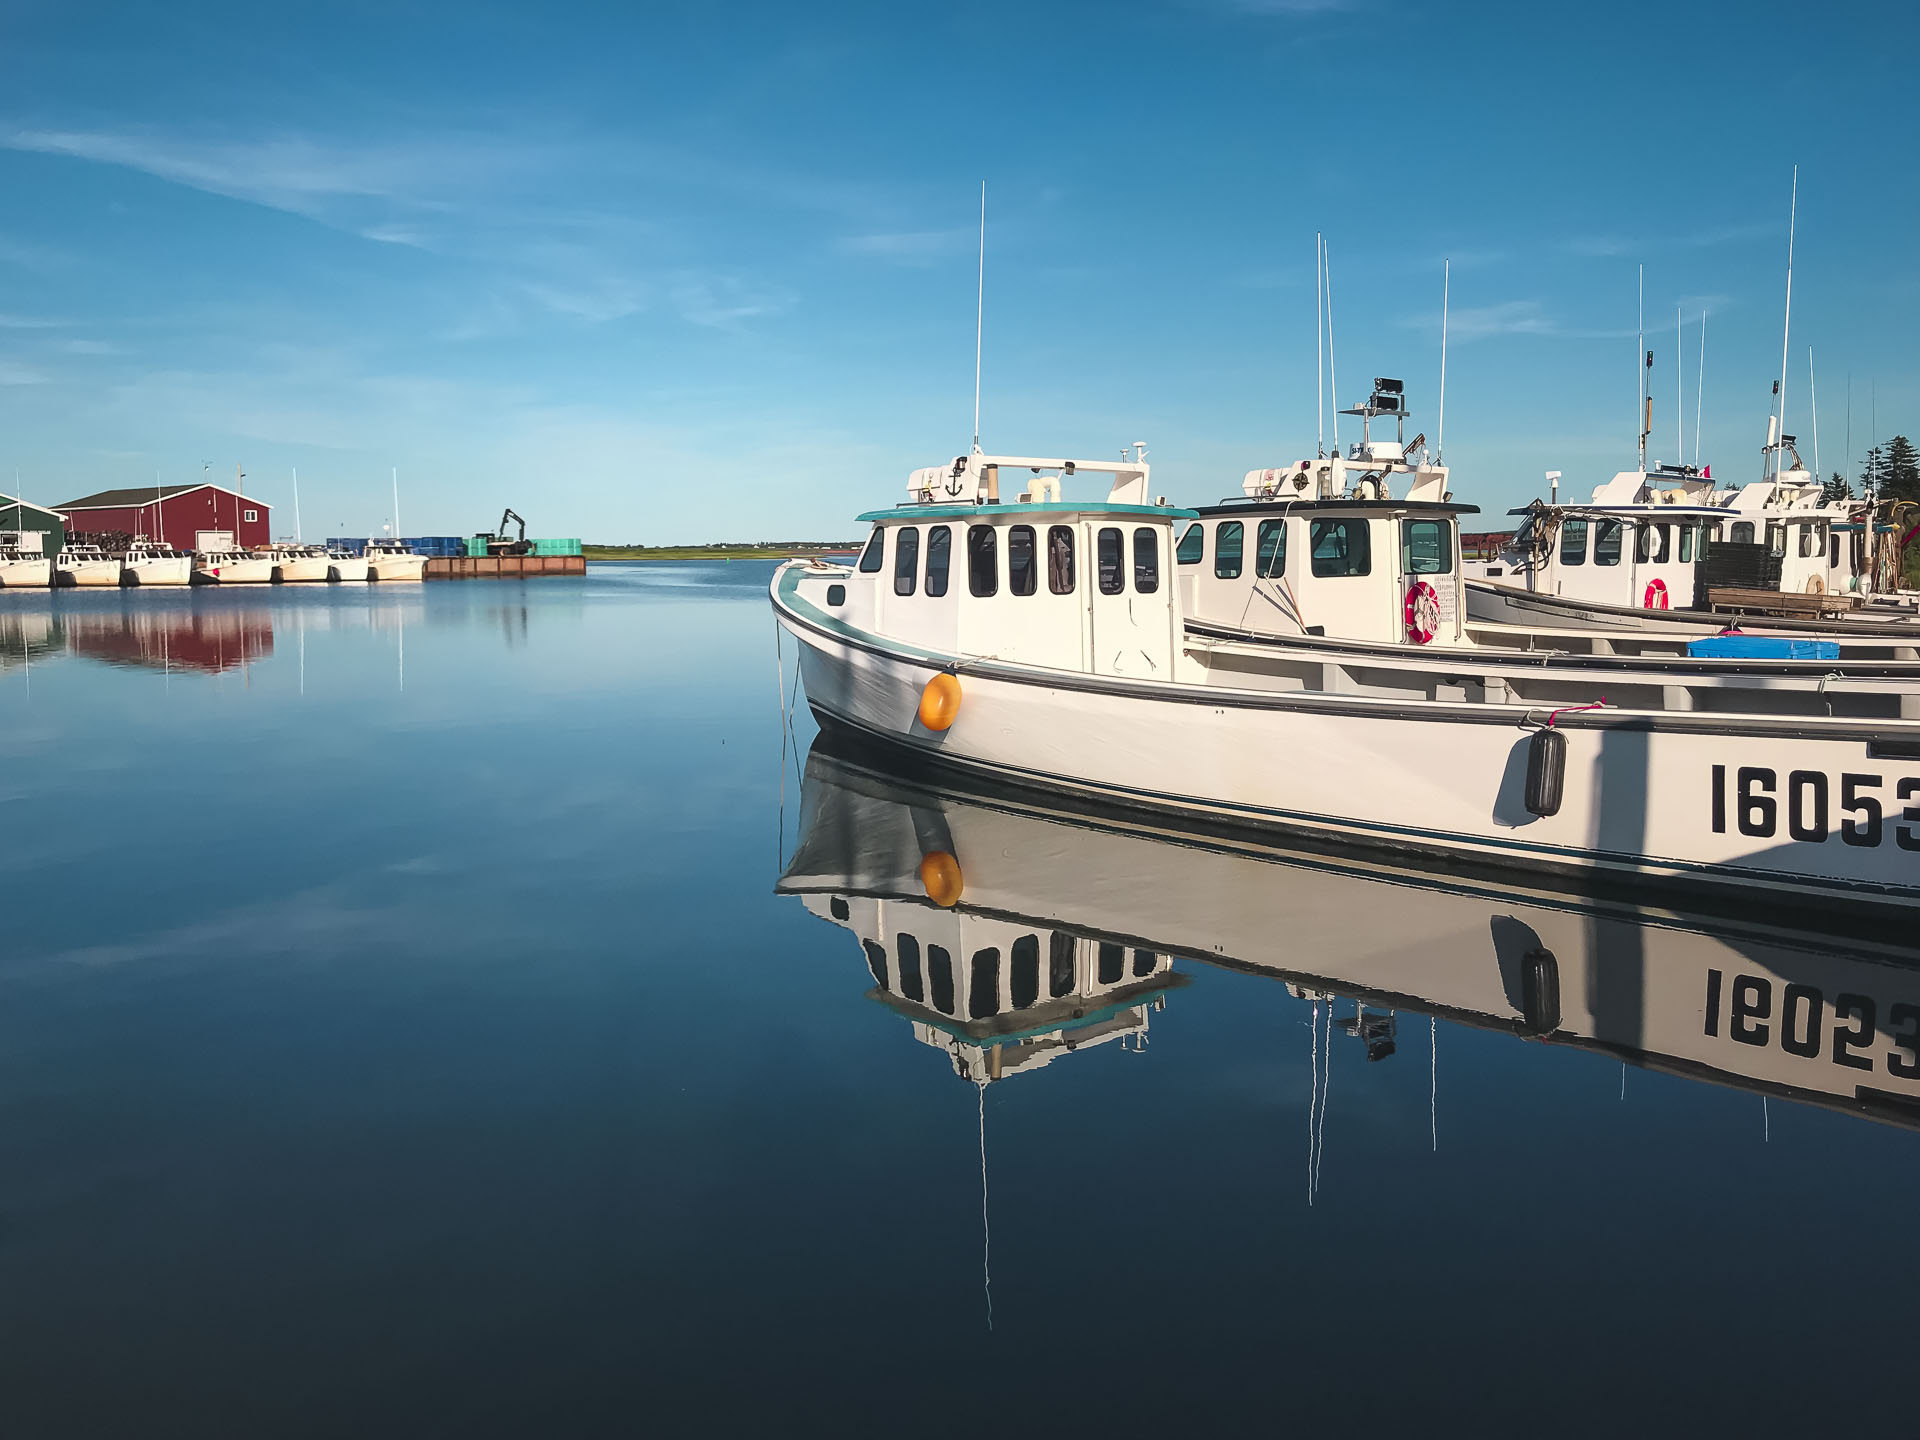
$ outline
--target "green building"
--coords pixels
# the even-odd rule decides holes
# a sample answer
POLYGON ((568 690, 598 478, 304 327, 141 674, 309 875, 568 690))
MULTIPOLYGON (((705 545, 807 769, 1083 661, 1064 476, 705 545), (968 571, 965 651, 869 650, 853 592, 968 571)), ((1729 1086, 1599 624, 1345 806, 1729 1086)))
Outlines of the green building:
POLYGON ((44 535, 43 550, 50 557, 57 556, 63 546, 67 532, 66 517, 59 512, 10 496, 0 495, 0 531, 12 530, 39 531, 44 535))

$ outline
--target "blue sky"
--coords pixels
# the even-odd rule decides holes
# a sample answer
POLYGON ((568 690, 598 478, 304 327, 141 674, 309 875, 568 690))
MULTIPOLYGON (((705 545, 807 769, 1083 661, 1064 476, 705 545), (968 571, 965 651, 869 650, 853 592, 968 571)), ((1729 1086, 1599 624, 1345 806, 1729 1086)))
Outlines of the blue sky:
POLYGON ((1579 493, 1634 457, 1636 266, 1644 261, 1655 389, 1654 458, 1674 458, 1674 305, 1684 305, 1685 458, 1692 457, 1699 311, 1709 310, 1702 454, 1722 477, 1755 474, 1779 355, 1789 176, 1801 166, 1788 426, 1808 441, 1807 346, 1815 347, 1823 467, 1843 462, 1848 372, 1855 467, 1868 445, 1870 388, 1880 437, 1920 429, 1920 258, 1911 62, 1920 34, 1913 7, 1417 5, 1389 0, 1138 0, 1134 3, 893 5, 176 4, 168 7, 4 0, 0 28, 0 484, 48 502, 104 487, 245 471, 290 528, 290 473, 298 466, 306 534, 366 533, 389 518, 389 467, 399 466, 407 533, 468 533, 513 504, 539 533, 651 542, 848 535, 852 514, 903 495, 906 471, 964 451, 971 431, 977 187, 989 184, 983 443, 990 449, 1099 457, 1145 439, 1159 490, 1188 503, 1234 492, 1245 469, 1310 455, 1314 441, 1314 231, 1331 247, 1342 403, 1378 373, 1405 377, 1419 429, 1436 427, 1442 257, 1453 259, 1446 440, 1458 497, 1501 511, 1534 495, 1552 467, 1579 493))

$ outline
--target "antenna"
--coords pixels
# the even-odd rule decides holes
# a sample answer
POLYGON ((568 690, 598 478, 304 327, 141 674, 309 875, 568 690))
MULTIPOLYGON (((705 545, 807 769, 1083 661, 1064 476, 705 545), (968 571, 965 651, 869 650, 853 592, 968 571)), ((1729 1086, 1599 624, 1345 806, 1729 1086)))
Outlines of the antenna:
POLYGON ((1332 426, 1333 448, 1335 455, 1339 455, 1338 424, 1339 409, 1337 398, 1337 368, 1335 360, 1333 307, 1331 295, 1330 250, 1323 247, 1325 274, 1329 387, 1333 393, 1332 426))
POLYGON ((296 523, 296 543, 303 542, 303 535, 300 516, 297 475, 297 466, 292 471, 293 495, 296 523))
MULTIPOLYGON (((1793 169, 1793 176, 1790 207, 1789 250, 1787 260, 1787 273, 1778 418, 1780 434, 1784 435, 1787 394, 1787 363, 1790 328, 1793 254, 1797 211, 1797 164, 1793 169)), ((1780 465, 1780 453, 1777 447, 1774 452, 1774 474, 1778 476, 1780 465)))
POLYGON ((1817 411, 1817 393, 1814 375, 1814 358, 1813 347, 1809 346, 1809 387, 1811 414, 1814 436, 1815 465, 1814 470, 1816 477, 1824 481, 1819 454, 1819 445, 1817 411))
POLYGON ((1676 306, 1676 445, 1675 464, 1680 464, 1684 455, 1684 411, 1682 381, 1682 343, 1683 325, 1680 308, 1676 306))
MULTIPOLYGON (((1647 394, 1647 367, 1637 365, 1639 390, 1636 423, 1640 428, 1638 440, 1639 468, 1644 472, 1646 468, 1646 442, 1650 424, 1650 406, 1647 394)), ((1644 348, 1644 264, 1639 265, 1639 311, 1637 351, 1637 361, 1644 348)))
POLYGON ((1443 316, 1438 423, 1435 456, 1436 463, 1443 461, 1444 451, 1444 424, 1446 381, 1447 335, 1450 293, 1450 258, 1443 261, 1443 316))
POLYGON ((1323 234, 1316 231, 1316 332, 1317 458, 1325 458, 1325 360, 1323 344, 1324 336, 1323 234))
POLYGON ((397 467, 393 468, 392 474, 393 496, 393 534, 397 539, 400 533, 400 512, 397 481, 397 467))
POLYGON ((1696 405, 1696 440, 1694 462, 1696 470, 1699 466, 1700 450, 1701 417, 1703 405, 1704 383, 1704 358, 1707 312, 1703 307, 1701 324, 1699 378, 1696 405))
POLYGON ((983 179, 981 190, 980 228, 976 326, 976 370, 974 404, 973 451, 978 454, 980 450, 979 422, 980 398, 981 359, 984 304, 984 240, 986 205, 986 183, 983 179))

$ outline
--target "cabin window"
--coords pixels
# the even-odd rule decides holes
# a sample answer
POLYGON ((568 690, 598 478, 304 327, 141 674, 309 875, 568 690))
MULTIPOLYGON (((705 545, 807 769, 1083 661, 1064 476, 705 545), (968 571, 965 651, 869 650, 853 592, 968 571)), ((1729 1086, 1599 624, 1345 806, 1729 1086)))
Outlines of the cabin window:
POLYGON ((1371 568, 1369 523, 1363 518, 1314 520, 1310 528, 1311 572, 1316 577, 1368 576, 1371 568))
POLYGON ((1013 1009, 1025 1009, 1036 1002, 1039 992, 1039 947, 1037 935, 1026 935, 1015 940, 1010 948, 1010 996, 1013 1009))
POLYGON ((1244 527, 1240 521, 1230 521, 1217 524, 1215 530, 1215 550, 1214 569, 1217 579, 1236 579, 1241 575, 1243 566, 1244 527))
POLYGON ((1799 553, 1802 559, 1819 555, 1824 547, 1820 544, 1817 526, 1813 524, 1802 524, 1799 528, 1799 553))
POLYGON ((1734 522, 1731 527, 1730 536, 1732 543, 1747 544, 1754 543, 1755 535, 1754 522, 1734 522))
POLYGON ((896 951, 900 992, 908 999, 917 1002, 924 1002, 924 987, 921 966, 921 950, 917 938, 910 934, 902 933, 897 936, 896 951))
POLYGON ((1693 558, 1695 526, 1689 524, 1678 527, 1678 561, 1683 564, 1692 563, 1693 558))
POLYGON ((885 530, 876 526, 858 564, 858 569, 864 573, 876 573, 883 567, 885 530))
POLYGON ((887 957, 883 947, 871 940, 863 940, 862 945, 870 971, 877 984, 883 989, 887 988, 887 957))
POLYGON ((1068 933, 1056 931, 1049 936, 1049 995, 1053 998, 1061 998, 1072 992, 1075 983, 1076 955, 1077 946, 1074 937, 1068 933))
POLYGON ((836 896, 830 899, 830 914, 835 921, 847 921, 850 917, 850 907, 844 898, 836 896))
POLYGON ((933 1007, 944 1014, 953 1015, 955 1006, 955 991, 952 961, 949 952, 937 945, 928 945, 926 952, 928 984, 933 1007))
POLYGON ((1446 574, 1452 571, 1452 539, 1450 522, 1430 520, 1409 520, 1402 523, 1403 574, 1446 574))
POLYGON ((1622 522, 1614 519, 1603 519, 1596 522, 1593 551, 1594 563, 1598 566, 1617 566, 1621 560, 1623 544, 1622 522))
POLYGON ((995 595, 998 587, 997 540, 995 529, 992 525, 972 525, 968 531, 969 592, 976 597, 989 597, 995 595))
POLYGON ((827 605, 836 607, 843 606, 846 602, 846 587, 842 584, 832 584, 828 586, 826 595, 827 605))
POLYGON ((1034 594, 1037 587, 1035 530, 1030 526, 1018 525, 1010 528, 1008 541, 1009 589, 1014 595, 1025 596, 1034 594))
POLYGON ((1643 522, 1637 527, 1636 562, 1661 564, 1668 561, 1670 554, 1670 527, 1666 522, 1654 523, 1643 522))
POLYGON ((1562 526, 1559 560, 1563 566, 1576 566, 1586 563, 1589 521, 1585 519, 1567 519, 1562 526))
POLYGON ((1840 537, 1838 532, 1829 532, 1829 553, 1828 564, 1830 568, 1838 568, 1840 564, 1840 537))
POLYGON ((1057 525, 1049 528, 1048 558, 1049 588, 1053 594, 1072 594, 1076 584, 1073 530, 1069 526, 1057 525))
POLYGON ((1177 563, 1181 565, 1191 565, 1200 563, 1204 556, 1205 533, 1203 524, 1196 522, 1189 526, 1182 536, 1176 552, 1177 563))
POLYGON ((929 528, 924 593, 930 597, 943 597, 948 591, 952 529, 945 525, 929 528))
POLYGON ((896 595, 910 596, 915 593, 919 551, 919 530, 913 527, 899 529, 896 544, 894 586, 896 595))
POLYGON ((977 951, 972 958, 968 1009, 969 1019, 982 1019, 996 1014, 999 1008, 1000 952, 996 947, 977 951))
POLYGON ((1105 985, 1117 984, 1124 978, 1125 950, 1121 945, 1101 942, 1098 946, 1097 977, 1099 983, 1105 985))
POLYGON ((1152 594, 1157 592, 1159 581, 1159 570, 1157 534, 1152 527, 1138 527, 1134 533, 1134 585, 1137 592, 1143 594, 1152 594))
POLYGON ((1285 575, 1286 557, 1286 521, 1282 519, 1269 519, 1260 521, 1256 537, 1256 578, 1279 578, 1285 575))
POLYGON ((1100 593, 1109 595, 1120 594, 1124 588, 1123 544, 1121 531, 1117 528, 1107 527, 1098 531, 1097 544, 1098 584, 1100 593))
POLYGON ((1786 554, 1786 525, 1782 522, 1768 522, 1766 528, 1766 541, 1770 555, 1782 557, 1786 554))
POLYGON ((1133 977, 1145 977, 1154 974, 1158 958, 1155 952, 1137 948, 1133 953, 1132 971, 1133 977))

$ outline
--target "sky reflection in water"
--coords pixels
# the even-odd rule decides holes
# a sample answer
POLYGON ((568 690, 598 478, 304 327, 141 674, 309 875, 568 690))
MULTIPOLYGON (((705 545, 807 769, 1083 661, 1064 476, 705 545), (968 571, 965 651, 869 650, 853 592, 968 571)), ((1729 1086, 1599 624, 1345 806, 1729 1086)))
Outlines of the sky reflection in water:
POLYGON ((1920 1003, 1920 975, 1888 957, 1593 914, 1535 894, 1446 892, 1363 867, 1052 815, 1032 802, 901 782, 839 745, 783 756, 768 565, 595 567, 586 580, 161 595, 0 595, 0 895, 0 1374, 14 1435, 868 1430, 967 1433, 1014 1423, 1064 1433, 1297 1426, 1796 1431, 1878 1427, 1905 1415, 1905 1228, 1920 1172, 1899 1006, 1920 1003), (958 908, 928 905, 916 869, 929 848, 949 848, 966 878, 958 908), (991 1323, 983 1275, 982 1134, 991 1220, 991 1323), (952 1015, 936 1006, 934 947, 948 956, 952 1015))

